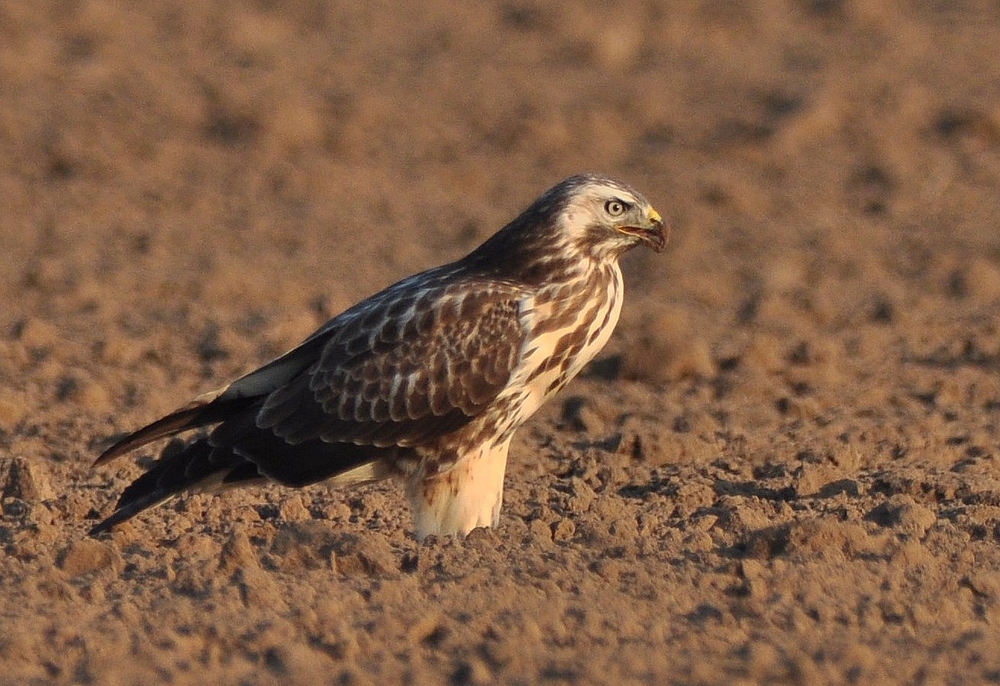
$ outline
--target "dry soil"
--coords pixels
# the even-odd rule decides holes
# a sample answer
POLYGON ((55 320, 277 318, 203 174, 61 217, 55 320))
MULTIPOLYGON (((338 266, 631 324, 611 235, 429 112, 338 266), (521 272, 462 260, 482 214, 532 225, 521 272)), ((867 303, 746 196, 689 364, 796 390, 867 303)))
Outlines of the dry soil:
POLYGON ((207 0, 126 2, 0 1, 0 580, 0 683, 660 684, 825 683, 963 684, 1000 681, 1000 7, 995 1, 831 0, 419 3, 207 0), (675 227, 668 253, 635 252, 626 259, 627 302, 620 328, 603 356, 518 434, 513 448, 501 525, 460 540, 414 541, 404 498, 392 483, 352 490, 268 488, 180 499, 97 541, 84 535, 162 446, 98 471, 90 463, 109 437, 145 423, 292 347, 331 315, 404 275, 465 254, 559 178, 588 170, 612 173, 640 188, 675 227))

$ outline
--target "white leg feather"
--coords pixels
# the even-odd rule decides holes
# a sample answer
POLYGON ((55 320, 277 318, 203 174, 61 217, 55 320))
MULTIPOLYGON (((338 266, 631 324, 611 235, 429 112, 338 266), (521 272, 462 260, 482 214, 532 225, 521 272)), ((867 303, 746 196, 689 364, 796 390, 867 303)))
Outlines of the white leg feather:
POLYGON ((464 536, 476 527, 492 527, 497 525, 502 504, 504 475, 509 443, 496 447, 485 445, 475 449, 450 470, 428 477, 419 470, 408 478, 407 489, 413 512, 417 539, 422 540, 429 535, 455 535, 464 536))

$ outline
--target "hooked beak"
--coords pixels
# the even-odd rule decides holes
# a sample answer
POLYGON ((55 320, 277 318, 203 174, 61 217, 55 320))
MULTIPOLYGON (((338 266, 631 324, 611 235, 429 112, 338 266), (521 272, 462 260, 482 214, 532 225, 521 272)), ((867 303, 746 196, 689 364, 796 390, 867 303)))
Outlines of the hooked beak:
POLYGON ((661 252, 665 247, 669 234, 669 228, 664 223, 661 216, 656 210, 651 208, 647 217, 647 221, 643 224, 638 226, 624 226, 618 227, 619 231, 636 237, 643 243, 657 252, 661 252))

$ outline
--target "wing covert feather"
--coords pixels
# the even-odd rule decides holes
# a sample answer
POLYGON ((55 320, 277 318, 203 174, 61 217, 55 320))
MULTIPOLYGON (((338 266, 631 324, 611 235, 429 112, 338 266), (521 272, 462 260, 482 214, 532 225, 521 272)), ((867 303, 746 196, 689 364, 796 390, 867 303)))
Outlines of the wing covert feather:
POLYGON ((420 291, 404 292, 371 304, 371 310, 359 314, 326 343, 319 360, 306 372, 269 395, 257 417, 256 424, 293 443, 319 438, 328 442, 349 442, 379 446, 399 445, 410 446, 460 428, 487 407, 507 383, 517 363, 524 338, 518 304, 521 293, 514 287, 491 287, 478 289, 454 285, 420 291))

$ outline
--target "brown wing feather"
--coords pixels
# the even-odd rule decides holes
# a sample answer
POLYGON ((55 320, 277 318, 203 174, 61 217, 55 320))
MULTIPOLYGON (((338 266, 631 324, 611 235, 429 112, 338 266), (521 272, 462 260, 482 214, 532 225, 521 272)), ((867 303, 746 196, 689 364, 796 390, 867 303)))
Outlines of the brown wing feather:
POLYGON ((317 438, 327 442, 347 442, 380 446, 414 446, 430 437, 458 429, 485 408, 505 386, 516 365, 524 337, 518 310, 518 291, 513 287, 475 288, 475 284, 456 284, 377 303, 369 312, 361 314, 325 346, 321 359, 306 373, 269 395, 258 415, 257 427, 268 428, 292 444, 317 438))
POLYGON ((94 466, 101 465, 144 445, 161 438, 172 436, 185 431, 222 422, 252 407, 265 394, 294 378, 314 362, 329 335, 326 328, 280 357, 235 381, 223 390, 201 396, 188 405, 124 437, 105 450, 95 461, 94 466))
POLYGON ((228 442, 246 414, 255 415, 256 428, 268 429, 291 445, 314 439, 380 446, 414 446, 424 439, 457 429, 485 407, 506 383, 517 361, 523 339, 517 308, 518 288, 504 284, 449 283, 449 272, 442 268, 401 282, 331 320, 297 348, 232 383, 223 391, 203 398, 142 428, 113 444, 98 457, 94 465, 104 464, 149 442, 196 428, 218 424, 213 435, 228 442))

